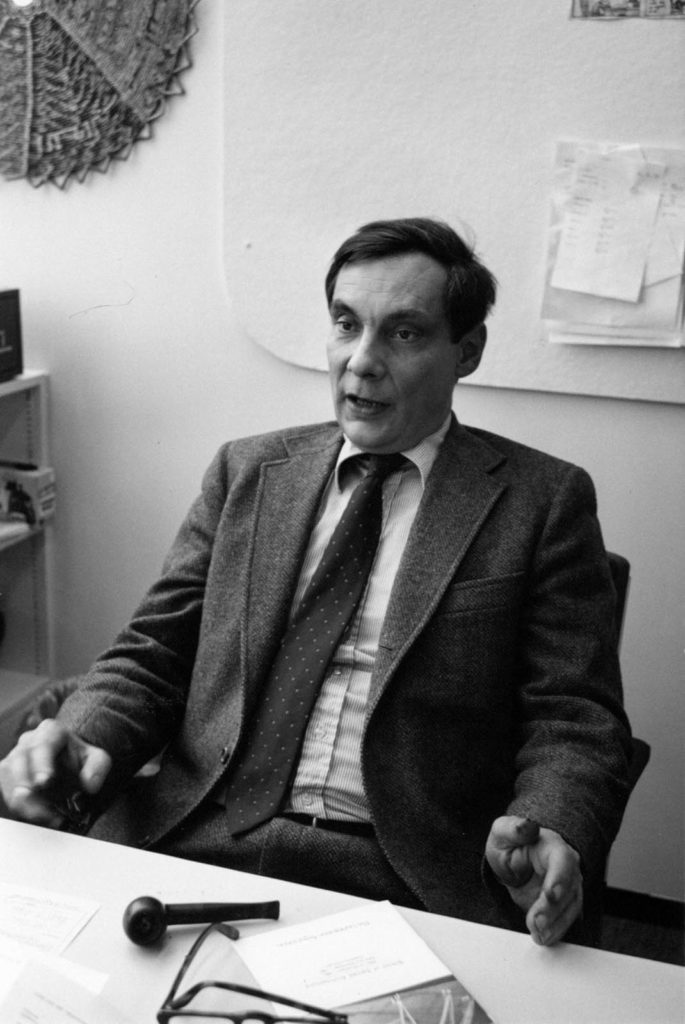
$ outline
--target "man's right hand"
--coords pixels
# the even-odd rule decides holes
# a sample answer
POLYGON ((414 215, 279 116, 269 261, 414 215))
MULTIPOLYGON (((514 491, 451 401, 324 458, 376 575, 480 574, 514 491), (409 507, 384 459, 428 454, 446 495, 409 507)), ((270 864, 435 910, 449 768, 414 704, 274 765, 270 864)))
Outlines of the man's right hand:
POLYGON ((99 793, 112 766, 112 759, 105 750, 86 743, 57 720, 46 719, 35 729, 21 735, 15 747, 0 764, 0 785, 4 799, 9 809, 16 817, 35 824, 58 828, 63 825, 66 816, 59 806, 65 796, 81 792, 91 795, 99 793))

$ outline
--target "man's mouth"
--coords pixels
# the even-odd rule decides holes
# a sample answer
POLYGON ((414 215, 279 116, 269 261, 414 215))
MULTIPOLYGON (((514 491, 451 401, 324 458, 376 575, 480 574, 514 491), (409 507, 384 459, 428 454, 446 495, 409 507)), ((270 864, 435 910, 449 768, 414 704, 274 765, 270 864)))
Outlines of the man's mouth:
POLYGON ((362 397, 354 394, 348 393, 345 397, 348 402, 361 411, 379 411, 388 407, 387 403, 382 402, 362 397))

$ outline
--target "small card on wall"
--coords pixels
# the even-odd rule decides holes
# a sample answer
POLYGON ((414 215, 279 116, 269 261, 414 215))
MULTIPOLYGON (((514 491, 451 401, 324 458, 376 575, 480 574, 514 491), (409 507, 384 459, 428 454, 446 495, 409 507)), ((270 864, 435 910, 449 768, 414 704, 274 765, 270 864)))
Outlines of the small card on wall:
POLYGON ((23 365, 19 294, 17 289, 0 291, 0 381, 5 381, 13 378, 22 373, 23 365))
POLYGON ((649 18, 660 19, 681 18, 685 17, 685 0, 572 0, 571 18, 588 18, 609 20, 623 18, 649 18))

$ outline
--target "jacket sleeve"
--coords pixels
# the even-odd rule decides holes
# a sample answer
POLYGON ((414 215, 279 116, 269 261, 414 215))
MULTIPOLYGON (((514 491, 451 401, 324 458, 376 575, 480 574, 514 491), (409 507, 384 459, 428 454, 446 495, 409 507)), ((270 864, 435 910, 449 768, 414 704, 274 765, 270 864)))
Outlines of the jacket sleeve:
POLYGON ((88 742, 106 749, 114 757, 116 777, 130 775, 165 746, 182 720, 197 648, 206 582, 217 527, 227 492, 227 461, 221 449, 204 475, 201 493, 190 509, 164 562, 160 577, 147 593, 127 626, 121 631, 111 647, 98 658, 75 692, 63 705, 58 717, 88 742))
POLYGON ((555 493, 532 561, 530 585, 522 622, 519 709, 520 732, 516 762, 515 795, 507 813, 526 816, 561 834, 580 854, 586 879, 600 872, 619 826, 629 792, 627 778, 631 731, 623 709, 615 616, 615 595, 596 512, 593 483, 584 471, 570 465, 555 493))

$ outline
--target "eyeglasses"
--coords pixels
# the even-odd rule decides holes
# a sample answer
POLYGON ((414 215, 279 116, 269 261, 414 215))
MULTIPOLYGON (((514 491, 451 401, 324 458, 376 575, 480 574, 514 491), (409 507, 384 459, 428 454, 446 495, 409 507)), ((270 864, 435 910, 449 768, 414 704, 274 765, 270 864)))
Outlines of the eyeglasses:
POLYGON ((239 932, 233 927, 221 922, 212 924, 202 931, 187 954, 157 1015, 158 1024, 166 1024, 183 1018, 196 1020, 218 1020, 241 1024, 245 1022, 258 1022, 268 1024, 348 1024, 348 1016, 274 994, 246 985, 218 980, 201 980, 193 983, 179 993, 185 978, 197 964, 199 951, 210 935, 219 934, 231 940, 239 938, 239 932), (254 1006, 235 1012, 230 1005, 233 1001, 231 994, 248 997, 255 1002, 254 1006), (305 1012, 308 1016, 275 1013, 266 1007, 272 1004, 305 1012))

